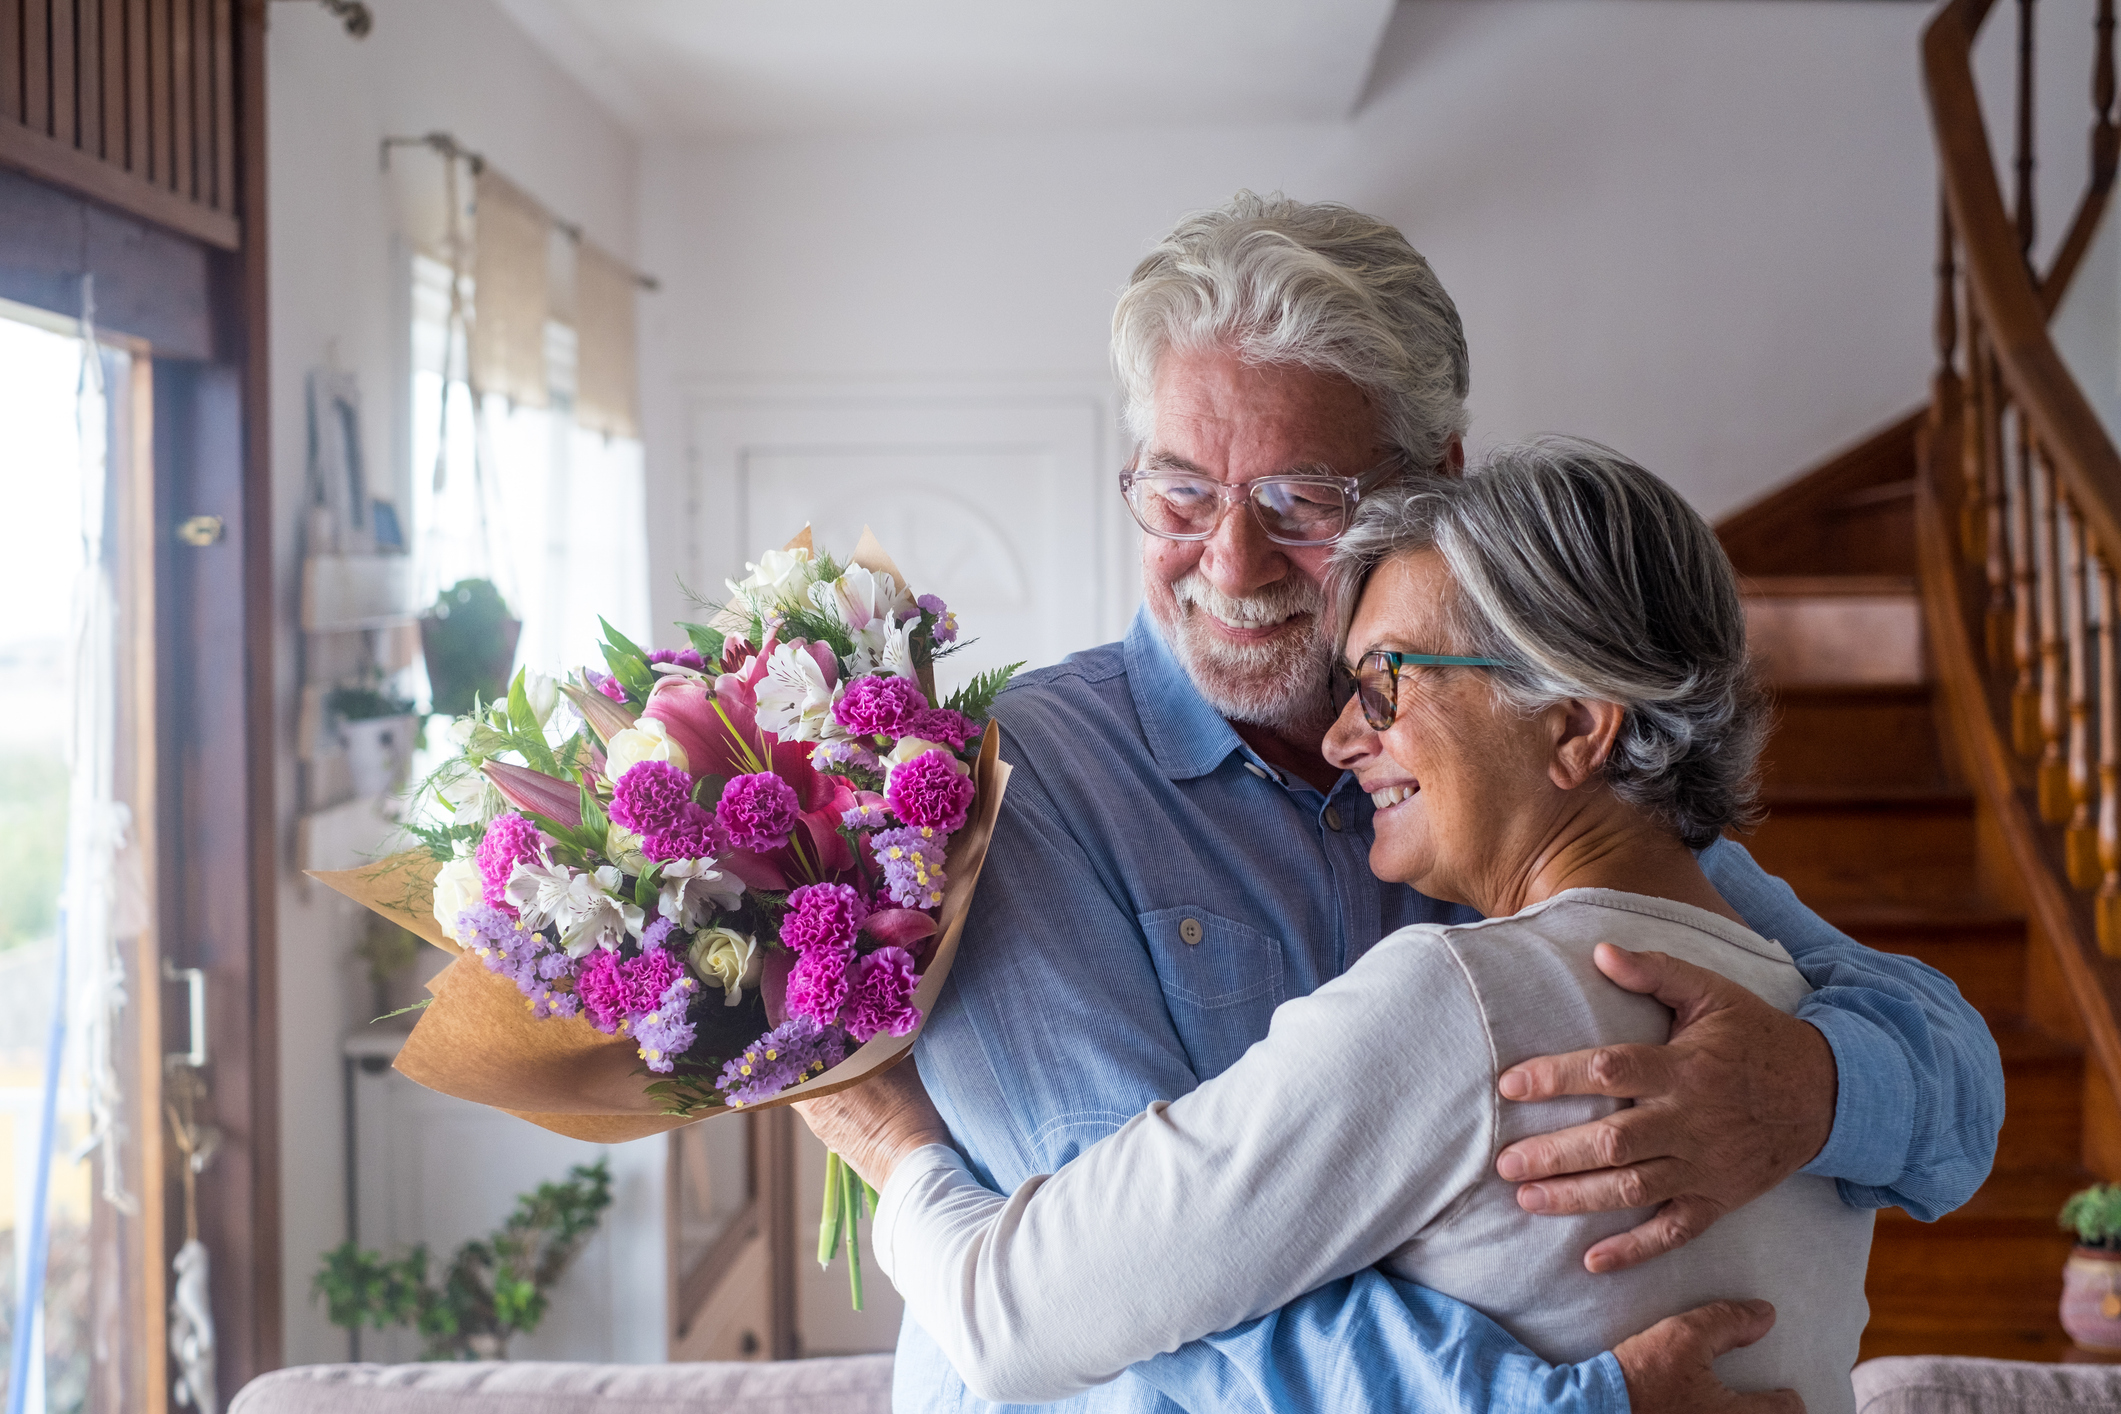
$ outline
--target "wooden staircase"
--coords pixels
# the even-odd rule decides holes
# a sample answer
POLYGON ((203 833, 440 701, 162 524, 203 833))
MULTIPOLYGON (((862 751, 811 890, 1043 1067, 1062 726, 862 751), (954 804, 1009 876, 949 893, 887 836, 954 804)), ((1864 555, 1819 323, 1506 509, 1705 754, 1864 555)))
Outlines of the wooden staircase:
POLYGON ((2084 1168, 2085 1059, 2069 999, 2030 934, 2024 905, 1966 781, 1926 660, 1914 562, 1915 417, 1904 421, 1720 527, 1746 585, 1752 640, 1776 692, 1778 721, 1762 768, 1768 820, 1744 843, 1827 919, 1872 948, 1914 956, 1949 975, 1988 1021, 2005 1059, 2008 1115, 1993 1176, 1969 1205, 1928 1226, 1893 1208, 1879 1215, 1867 1289, 1872 1312, 1862 1355, 1948 1353, 2026 1359, 2058 1359, 2070 1346, 2055 1316, 2068 1242, 2054 1216, 2066 1194, 2092 1180, 2084 1168))

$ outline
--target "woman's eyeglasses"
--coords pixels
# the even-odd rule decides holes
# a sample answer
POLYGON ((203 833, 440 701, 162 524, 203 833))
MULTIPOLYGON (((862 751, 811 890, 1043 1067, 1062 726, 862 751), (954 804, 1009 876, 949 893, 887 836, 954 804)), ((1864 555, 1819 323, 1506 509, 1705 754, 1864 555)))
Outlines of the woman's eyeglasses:
POLYGON ((1394 652, 1379 650, 1364 654, 1353 673, 1341 662, 1335 661, 1332 671, 1333 702, 1337 711, 1344 710, 1350 696, 1358 699, 1369 727, 1380 732, 1390 729, 1396 719, 1398 682, 1402 666, 1455 666, 1501 668, 1514 666, 1507 661, 1493 658, 1394 652))

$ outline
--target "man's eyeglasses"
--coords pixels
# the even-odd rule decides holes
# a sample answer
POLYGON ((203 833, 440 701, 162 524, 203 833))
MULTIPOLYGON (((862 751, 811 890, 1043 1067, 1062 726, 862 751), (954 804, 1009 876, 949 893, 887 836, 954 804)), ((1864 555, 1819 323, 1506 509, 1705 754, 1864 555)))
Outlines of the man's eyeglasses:
POLYGON ((1344 709, 1350 697, 1358 698, 1366 721, 1372 729, 1383 733, 1396 721, 1398 683, 1402 666, 1457 666, 1499 668, 1514 666, 1507 661, 1492 658, 1394 652, 1379 650, 1364 654, 1353 673, 1341 662, 1335 661, 1332 671, 1333 702, 1337 712, 1344 709))
POLYGON ((1404 461, 1397 456, 1369 472, 1354 477, 1317 473, 1274 474, 1234 485, 1195 473, 1130 469, 1119 474, 1122 493, 1137 523, 1149 534, 1176 541, 1208 540, 1230 508, 1247 501, 1256 522, 1272 543, 1294 546, 1326 546, 1338 540, 1349 527, 1366 479, 1404 461))

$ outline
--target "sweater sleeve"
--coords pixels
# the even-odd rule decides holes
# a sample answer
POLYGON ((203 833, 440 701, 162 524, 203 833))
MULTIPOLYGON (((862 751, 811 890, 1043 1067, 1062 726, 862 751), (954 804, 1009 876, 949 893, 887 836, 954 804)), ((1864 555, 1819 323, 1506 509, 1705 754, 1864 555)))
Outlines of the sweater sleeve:
POLYGON ((883 1192, 875 1231, 879 1257, 918 1322, 935 1338, 975 1395, 1003 1401, 1054 1400, 1101 1383, 1135 1363, 1264 1315, 1316 1287, 1371 1266, 1415 1237, 1485 1175, 1495 1140, 1495 1058, 1477 998, 1439 928, 1411 928, 1383 941, 1344 976, 1278 1009, 1268 1035, 1228 1070, 1172 1103, 1157 1102, 1049 1176, 1033 1176, 1005 1198, 982 1187, 950 1151, 932 1145, 901 1162, 883 1192))

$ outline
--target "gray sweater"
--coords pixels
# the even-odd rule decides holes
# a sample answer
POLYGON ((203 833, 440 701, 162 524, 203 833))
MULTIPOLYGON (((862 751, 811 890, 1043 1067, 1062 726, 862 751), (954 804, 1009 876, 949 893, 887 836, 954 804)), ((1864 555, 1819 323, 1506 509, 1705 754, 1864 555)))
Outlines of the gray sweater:
POLYGON ((1521 1059, 1610 1043, 1665 1041, 1671 1014, 1652 999, 1623 991, 1595 970, 1591 950, 1602 939, 1665 952, 1731 978, 1787 1013, 1810 991, 1782 948, 1719 916, 1671 900, 1576 888, 1510 916, 1458 927, 1414 926, 1388 936, 1338 979, 1277 1009, 1269 1034, 1228 1070, 1176 1101, 1155 1104, 1050 1176, 1031 1179, 1006 1199, 983 1188, 949 1149, 931 1145, 902 1160, 882 1194, 875 1234, 879 1262, 972 1389, 988 1399, 1053 1400, 1109 1380, 1130 1364, 1269 1312, 1319 1285, 1372 1265, 1477 1307, 1550 1362, 1585 1360, 1660 1319, 1720 1297, 1765 1297, 1777 1306, 1778 1323, 1767 1339, 1718 1361, 1718 1374, 1738 1390, 1795 1387, 1811 1414, 1845 1414, 1855 1408, 1849 1376, 1868 1313, 1863 1291, 1873 1215, 1843 1205, 1830 1179, 1795 1176, 1679 1251, 1625 1272, 1591 1276, 1581 1266, 1587 1247, 1644 1219, 1646 1211, 1559 1218, 1527 1215, 1494 1171, 1495 1155, 1515 1140, 1610 1113, 1618 1102, 1588 1097, 1525 1105, 1499 1100, 1496 1077, 1521 1059))

